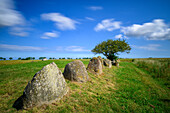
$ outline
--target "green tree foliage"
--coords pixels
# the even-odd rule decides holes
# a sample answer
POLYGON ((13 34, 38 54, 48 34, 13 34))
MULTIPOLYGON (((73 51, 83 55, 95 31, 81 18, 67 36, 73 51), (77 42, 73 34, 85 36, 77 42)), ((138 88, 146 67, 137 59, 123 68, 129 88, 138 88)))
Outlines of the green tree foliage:
POLYGON ((47 58, 45 57, 39 57, 40 60, 47 58))
POLYGON ((4 57, 0 57, 0 60, 4 59, 2 58, 4 57))
POLYGON ((18 60, 21 60, 21 57, 19 57, 18 60))
POLYGON ((116 40, 110 40, 112 39, 105 41, 104 41, 101 43, 95 46, 96 47, 92 50, 91 51, 96 54, 100 53, 107 57, 108 59, 112 60, 117 58, 116 54, 117 55, 119 55, 118 52, 123 52, 130 53, 131 48, 127 42, 125 41, 127 40, 123 40, 121 41, 120 39, 116 40))
POLYGON ((14 58, 10 57, 8 58, 11 60, 14 58))

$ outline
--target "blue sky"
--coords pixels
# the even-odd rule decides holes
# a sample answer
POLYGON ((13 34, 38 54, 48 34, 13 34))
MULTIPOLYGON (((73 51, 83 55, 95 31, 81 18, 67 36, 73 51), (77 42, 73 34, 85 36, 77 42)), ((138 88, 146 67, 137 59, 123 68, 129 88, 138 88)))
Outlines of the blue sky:
POLYGON ((42 56, 59 58, 60 57, 70 57, 74 58, 79 57, 91 57, 95 56, 91 51, 95 46, 95 45, 100 43, 109 39, 115 40, 119 38, 126 39, 132 48, 131 52, 128 54, 124 53, 120 53, 119 57, 126 58, 136 58, 159 57, 170 57, 170 13, 169 15, 170 7, 170 0, 0 0, 0 56, 5 57, 38 57, 42 56))

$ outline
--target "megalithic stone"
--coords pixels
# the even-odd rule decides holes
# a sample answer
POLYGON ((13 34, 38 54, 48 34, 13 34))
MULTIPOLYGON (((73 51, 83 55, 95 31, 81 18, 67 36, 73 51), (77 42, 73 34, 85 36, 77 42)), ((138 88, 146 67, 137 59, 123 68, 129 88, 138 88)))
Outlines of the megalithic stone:
POLYGON ((40 71, 36 73, 32 79, 28 84, 25 89, 22 96, 17 99, 14 104, 13 107, 17 109, 24 109, 31 108, 35 106, 39 106, 43 104, 48 104, 56 101, 57 100, 61 99, 63 96, 67 94, 68 90, 68 88, 65 81, 64 77, 62 73, 54 62, 52 63, 47 65, 43 67, 40 71))
POLYGON ((85 66, 82 61, 78 60, 74 61, 70 63, 69 63, 65 66, 64 73, 63 74, 66 79, 73 81, 80 82, 84 82, 88 81, 89 77, 85 66))
POLYGON ((98 58, 94 57, 89 61, 89 63, 87 69, 89 71, 97 75, 99 75, 103 73, 102 68, 102 64, 100 60, 98 58))

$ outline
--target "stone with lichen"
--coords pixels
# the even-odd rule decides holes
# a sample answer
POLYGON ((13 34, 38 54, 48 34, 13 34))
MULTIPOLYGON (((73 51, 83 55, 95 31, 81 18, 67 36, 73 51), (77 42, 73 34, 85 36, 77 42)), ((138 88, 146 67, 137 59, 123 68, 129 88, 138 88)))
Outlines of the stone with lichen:
POLYGON ((24 91, 22 96, 16 100, 13 106, 14 108, 19 109, 26 109, 31 108, 35 106, 39 106, 43 104, 48 104, 56 101, 57 100, 61 99, 64 95, 66 95, 68 91, 68 87, 67 86, 64 78, 62 73, 54 62, 52 63, 47 65, 42 68, 42 70, 41 70, 34 75, 33 79, 29 82, 24 91))
POLYGON ((101 56, 96 57, 100 60, 102 65, 103 65, 103 60, 101 56))
POLYGON ((106 66, 110 68, 112 67, 112 62, 108 59, 104 59, 103 62, 104 66, 106 66))
POLYGON ((101 74, 102 74, 102 64, 100 60, 98 58, 94 57, 90 60, 90 61, 88 65, 87 70, 93 73, 98 75, 101 74))
POLYGON ((74 61, 70 63, 69 63, 65 66, 64 73, 63 74, 66 79, 73 81, 80 82, 84 82, 88 81, 89 77, 87 72, 86 69, 86 68, 82 61, 78 60, 74 61))

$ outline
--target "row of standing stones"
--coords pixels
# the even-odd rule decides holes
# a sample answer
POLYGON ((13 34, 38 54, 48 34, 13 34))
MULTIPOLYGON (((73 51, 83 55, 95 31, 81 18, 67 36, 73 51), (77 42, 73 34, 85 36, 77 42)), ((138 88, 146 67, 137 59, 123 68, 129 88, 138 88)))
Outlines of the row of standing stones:
POLYGON ((30 82, 29 81, 27 85, 25 88, 22 96, 21 96, 14 102, 13 107, 17 109, 18 110, 22 109, 26 109, 45 104, 49 104, 61 99, 64 95, 66 95, 69 90, 67 89, 69 89, 65 81, 65 79, 78 82, 85 82, 89 80, 89 76, 88 75, 87 70, 92 73, 98 75, 102 74, 102 71, 103 65, 108 67, 111 68, 113 63, 109 60, 108 59, 104 59, 104 60, 99 56, 100 57, 95 57, 91 59, 86 70, 86 68, 82 61, 78 60, 69 63, 65 66, 64 73, 62 73, 54 62, 43 67, 40 71, 35 74, 30 82))

